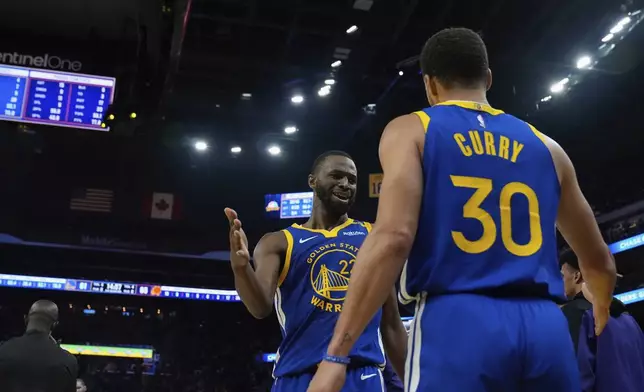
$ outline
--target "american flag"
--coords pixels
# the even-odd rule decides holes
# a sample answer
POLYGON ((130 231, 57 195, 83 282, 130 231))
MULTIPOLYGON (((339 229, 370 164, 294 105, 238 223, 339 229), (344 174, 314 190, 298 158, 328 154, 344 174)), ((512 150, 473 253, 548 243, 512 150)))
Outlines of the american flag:
POLYGON ((110 213, 112 209, 113 194, 113 190, 97 189, 75 189, 72 194, 70 201, 70 209, 77 211, 85 211, 110 213))

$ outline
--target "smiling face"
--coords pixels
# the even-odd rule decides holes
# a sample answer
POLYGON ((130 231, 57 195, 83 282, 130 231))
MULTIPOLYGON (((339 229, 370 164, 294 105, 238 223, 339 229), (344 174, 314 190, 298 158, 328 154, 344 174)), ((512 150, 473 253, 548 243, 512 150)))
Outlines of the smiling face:
POLYGON ((317 197, 322 203, 326 211, 339 215, 346 214, 354 203, 357 189, 357 171, 354 161, 347 157, 338 155, 333 155, 325 158, 325 159, 315 172, 309 176, 309 184, 317 197))

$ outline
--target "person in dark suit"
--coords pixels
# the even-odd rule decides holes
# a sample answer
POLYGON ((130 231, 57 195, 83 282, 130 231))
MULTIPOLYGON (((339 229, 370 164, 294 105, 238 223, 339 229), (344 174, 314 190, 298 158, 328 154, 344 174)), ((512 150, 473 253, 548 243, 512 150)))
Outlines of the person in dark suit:
POLYGON ((25 334, 19 337, 11 339, 0 346, 0 391, 5 392, 75 392, 78 369, 78 363, 74 356, 60 347, 51 334, 58 323, 58 308, 55 303, 45 300, 39 300, 32 305, 25 320, 27 326, 25 334))
POLYGON ((561 269, 566 295, 570 301, 561 308, 567 319, 580 370, 582 392, 633 392, 644 391, 644 334, 634 318, 628 313, 625 304, 614 298, 610 307, 610 318, 601 336, 596 336, 593 321, 592 296, 586 288, 576 257, 573 252, 564 252, 560 259, 562 265, 561 269))

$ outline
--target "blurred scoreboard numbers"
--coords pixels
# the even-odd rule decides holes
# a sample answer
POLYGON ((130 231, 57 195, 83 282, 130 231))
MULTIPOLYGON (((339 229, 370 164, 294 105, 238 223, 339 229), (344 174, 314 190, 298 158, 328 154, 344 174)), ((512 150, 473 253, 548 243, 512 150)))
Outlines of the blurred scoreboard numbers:
POLYGON ((383 174, 381 173, 378 173, 374 174, 369 174, 369 197, 372 198, 379 198, 383 178, 383 174))

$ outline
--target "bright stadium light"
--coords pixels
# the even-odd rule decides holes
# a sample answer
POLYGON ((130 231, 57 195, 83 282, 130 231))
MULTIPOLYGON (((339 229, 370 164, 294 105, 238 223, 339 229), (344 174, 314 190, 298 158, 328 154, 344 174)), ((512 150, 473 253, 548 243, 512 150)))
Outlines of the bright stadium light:
POLYGON ((295 95, 291 97, 291 102, 295 104, 300 104, 304 101, 304 97, 301 95, 295 95))
POLYGON ((559 93, 563 91, 564 89, 564 85, 560 84, 556 83, 558 84, 555 84, 550 87, 550 91, 553 93, 559 93))
POLYGON ((242 95, 242 99, 250 99, 252 96, 252 94, 250 93, 243 93, 242 95))
POLYGON ((584 69, 589 67, 592 62, 592 60, 590 56, 581 56, 577 61, 576 65, 578 69, 584 69))
POLYGON ((550 87, 550 91, 553 93, 560 93, 564 91, 564 88, 566 84, 570 81, 569 78, 565 78, 554 84, 550 87))
POLYGON ((326 79, 324 82, 325 85, 329 85, 331 86, 335 84, 335 80, 333 79, 326 79))
POLYGON ((339 60, 336 61, 331 64, 331 67, 336 68, 342 65, 342 62, 339 60))
POLYGON ((235 146, 230 149, 231 153, 236 154, 241 153, 242 149, 242 148, 238 146, 235 146))
POLYGON ((281 153, 281 149, 280 147, 276 145, 271 145, 267 150, 270 155, 275 156, 280 155, 281 153))
POLYGON ((292 134, 298 131, 297 127, 293 126, 287 126, 284 128, 284 132, 287 134, 292 134))
POLYGON ((608 42, 614 38, 614 34, 609 34, 605 36, 604 36, 601 41, 604 43, 608 42))
POLYGON ((401 72, 400 70, 398 74, 400 75, 398 76, 403 76, 404 74, 405 73, 401 70, 401 72))
POLYGON ((624 25, 618 24, 611 28, 609 33, 614 34, 618 33, 622 31, 624 27, 624 25))
POLYGON ((198 151, 202 152, 207 150, 208 148, 208 144, 204 141, 196 141, 194 144, 194 148, 198 151))
POLYGON ((552 98, 552 96, 548 95, 550 96, 547 96, 541 99, 541 102, 547 102, 551 100, 552 98))
POLYGON ((357 31, 358 29, 359 28, 355 25, 353 25, 347 29, 346 32, 347 34, 351 34, 357 31))

